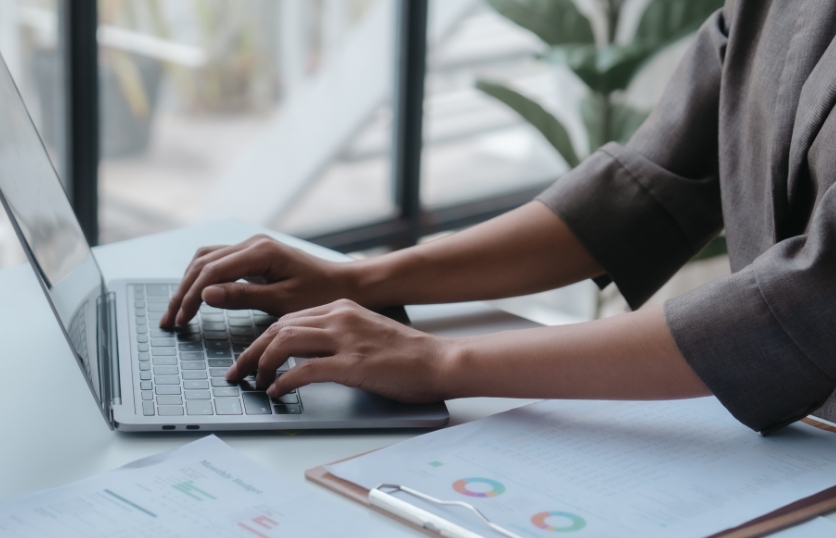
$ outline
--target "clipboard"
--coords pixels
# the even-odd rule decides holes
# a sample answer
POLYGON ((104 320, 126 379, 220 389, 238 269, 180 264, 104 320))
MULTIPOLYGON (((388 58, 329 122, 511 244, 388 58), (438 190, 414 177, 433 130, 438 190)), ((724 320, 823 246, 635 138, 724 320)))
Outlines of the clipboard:
MULTIPOLYGON (((818 493, 795 502, 736 527, 722 531, 705 538, 757 538, 793 526, 821 515, 836 510, 836 485, 818 493)), ((370 490, 332 475, 322 465, 305 471, 306 479, 423 533, 428 536, 438 537, 439 535, 371 504, 369 500, 370 490)), ((807 416, 802 422, 836 434, 836 427, 807 416)), ((371 451, 326 464, 331 465, 366 455, 371 451)))

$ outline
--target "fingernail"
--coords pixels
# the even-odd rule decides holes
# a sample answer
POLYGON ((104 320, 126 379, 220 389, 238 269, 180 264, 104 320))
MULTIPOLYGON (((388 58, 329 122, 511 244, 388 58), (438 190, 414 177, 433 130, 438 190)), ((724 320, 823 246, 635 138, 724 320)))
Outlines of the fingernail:
POLYGON ((178 311, 175 322, 176 325, 182 325, 184 321, 184 316, 182 312, 183 311, 178 311))
POLYGON ((237 367, 234 363, 227 371, 225 376, 227 380, 230 380, 234 378, 237 373, 237 367))
POLYGON ((201 296, 204 301, 209 304, 219 304, 224 302, 226 298, 226 291, 223 287, 219 286, 209 286, 203 290, 201 296))
POLYGON ((267 389, 266 394, 272 398, 274 398, 278 396, 278 390, 275 385, 272 385, 267 389))

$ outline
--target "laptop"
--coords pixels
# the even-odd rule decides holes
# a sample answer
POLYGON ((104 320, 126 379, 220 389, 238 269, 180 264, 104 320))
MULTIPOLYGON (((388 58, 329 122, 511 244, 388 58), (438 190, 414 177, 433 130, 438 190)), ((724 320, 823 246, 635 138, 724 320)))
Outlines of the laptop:
MULTIPOLYGON (((189 325, 173 331, 159 329, 158 322, 178 281, 141 279, 105 281, 96 260, 84 236, 42 142, 1 56, 0 59, 0 199, 92 394, 110 428, 125 431, 241 430, 363 428, 430 428, 444 426, 450 418, 444 402, 422 405, 399 403, 367 392, 331 383, 311 384, 275 400, 256 388, 253 376, 236 385, 225 381, 224 374, 246 347, 276 319, 261 311, 226 311, 204 305, 189 325)), ((403 307, 387 311, 388 316, 408 323, 403 307)), ((276 371, 279 376, 304 359, 292 358, 276 371)))

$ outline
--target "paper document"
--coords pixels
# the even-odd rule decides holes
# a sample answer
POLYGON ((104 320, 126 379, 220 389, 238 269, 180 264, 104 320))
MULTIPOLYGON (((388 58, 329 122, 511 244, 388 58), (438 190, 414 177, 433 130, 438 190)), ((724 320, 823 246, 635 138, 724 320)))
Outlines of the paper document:
POLYGON ((352 510, 332 500, 306 490, 259 466, 212 435, 180 448, 141 460, 107 473, 59 488, 37 493, 0 503, 0 537, 29 538, 116 537, 120 538, 227 537, 250 538, 343 536, 401 536, 398 526, 381 523, 364 510, 352 510))
MULTIPOLYGON (((556 534, 583 537, 703 537, 736 526, 836 484, 836 435, 799 422, 766 438, 739 424, 713 397, 690 400, 655 402, 545 401, 480 420, 417 437, 355 459, 326 467, 330 473, 369 489, 383 483, 403 485, 440 499, 470 502, 494 522, 522 537, 547 537, 556 534)), ((399 493, 399 498, 486 536, 499 536, 459 508, 435 506, 399 493)))

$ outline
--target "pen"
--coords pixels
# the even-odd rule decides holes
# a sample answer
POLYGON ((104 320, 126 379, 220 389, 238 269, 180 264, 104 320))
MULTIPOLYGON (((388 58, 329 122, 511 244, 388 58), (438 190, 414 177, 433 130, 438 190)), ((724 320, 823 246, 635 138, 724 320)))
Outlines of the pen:
POLYGON ((499 533, 509 538, 520 538, 519 536, 506 530, 487 519, 478 509, 467 503, 456 501, 443 501, 424 494, 404 486, 388 484, 382 484, 369 491, 369 501, 372 505, 446 538, 485 538, 480 534, 476 533, 395 497, 385 492, 380 488, 393 488, 435 504, 460 506, 474 512, 486 524, 499 533))

